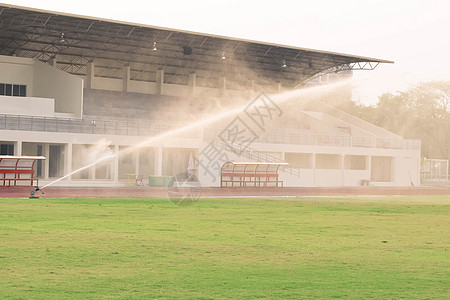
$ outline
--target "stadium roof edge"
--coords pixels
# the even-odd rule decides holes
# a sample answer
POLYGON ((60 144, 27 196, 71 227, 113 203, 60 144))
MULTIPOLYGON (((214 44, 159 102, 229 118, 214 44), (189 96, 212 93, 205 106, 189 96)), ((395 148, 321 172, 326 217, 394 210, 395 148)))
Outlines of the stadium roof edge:
POLYGON ((201 36, 222 39, 233 41, 250 43, 295 50, 342 56, 345 57, 355 58, 362 61, 394 64, 394 61, 349 54, 337 52, 314 49, 294 46, 280 44, 233 37, 198 32, 164 27, 120 20, 116 20, 104 18, 61 12, 35 8, 2 3, 0 3, 0 6, 17 9, 25 10, 33 12, 44 13, 91 20, 96 21, 113 23, 130 26, 134 26, 144 28, 176 32, 201 36))

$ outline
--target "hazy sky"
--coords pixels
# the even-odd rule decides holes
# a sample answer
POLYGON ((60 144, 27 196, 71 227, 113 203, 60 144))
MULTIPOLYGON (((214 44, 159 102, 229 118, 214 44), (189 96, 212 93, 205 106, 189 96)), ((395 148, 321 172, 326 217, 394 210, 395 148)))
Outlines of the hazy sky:
POLYGON ((375 71, 364 71, 354 72, 354 98, 365 103, 374 103, 383 92, 403 90, 420 81, 443 80, 450 80, 450 1, 440 0, 380 0, 376 1, 354 0, 262 0, 256 1, 236 0, 226 1, 200 0, 102 1, 71 0, 73 1, 36 0, 12 1, 0 0, 4 3, 70 13, 186 30, 257 40, 315 49, 333 51, 396 61, 394 65, 379 65, 375 71))

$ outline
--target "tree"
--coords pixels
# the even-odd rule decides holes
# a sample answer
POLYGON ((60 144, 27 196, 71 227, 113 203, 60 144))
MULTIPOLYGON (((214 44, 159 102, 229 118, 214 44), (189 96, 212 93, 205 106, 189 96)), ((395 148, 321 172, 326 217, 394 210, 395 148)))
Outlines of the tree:
POLYGON ((346 108, 346 110, 369 122, 373 123, 379 126, 397 134, 407 139, 417 139, 422 141, 422 156, 432 158, 437 158, 450 159, 450 82, 432 82, 422 83, 404 92, 400 92, 396 94, 386 93, 380 96, 378 103, 374 106, 366 106, 359 104, 346 108))

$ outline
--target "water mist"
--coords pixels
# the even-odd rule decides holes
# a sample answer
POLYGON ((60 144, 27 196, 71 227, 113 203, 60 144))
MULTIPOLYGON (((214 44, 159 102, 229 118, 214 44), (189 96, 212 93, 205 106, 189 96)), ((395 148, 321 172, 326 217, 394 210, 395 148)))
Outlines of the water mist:
MULTIPOLYGON (((241 105, 228 109, 226 109, 213 115, 185 125, 181 127, 164 132, 156 136, 146 138, 141 142, 126 149, 119 154, 108 153, 97 159, 95 159, 87 165, 77 169, 41 187, 43 189, 48 187, 77 173, 87 169, 100 163, 105 162, 113 158, 117 155, 125 155, 143 147, 147 147, 156 143, 190 130, 203 128, 222 119, 236 115, 244 111, 248 104, 241 105)), ((317 92, 321 92, 339 88, 352 82, 351 78, 344 80, 335 82, 330 84, 311 87, 302 89, 298 89, 270 96, 270 99, 276 104, 280 104, 297 98, 303 96, 309 95, 317 92)))

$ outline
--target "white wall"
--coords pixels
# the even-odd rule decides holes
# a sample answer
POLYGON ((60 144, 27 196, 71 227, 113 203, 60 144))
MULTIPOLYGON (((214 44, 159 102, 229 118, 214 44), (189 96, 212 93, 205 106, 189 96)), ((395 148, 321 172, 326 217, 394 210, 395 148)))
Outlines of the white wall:
POLYGON ((34 96, 46 98, 55 98, 55 111, 62 113, 72 113, 75 117, 82 118, 83 87, 83 80, 73 75, 67 73, 54 67, 39 61, 35 61, 34 76, 34 96))
MULTIPOLYGON (((123 79, 111 78, 94 77, 93 82, 93 87, 91 88, 112 91, 123 91, 123 79)), ((155 94, 157 89, 155 82, 148 82, 129 80, 129 88, 128 92, 155 94)), ((187 85, 181 85, 164 83, 164 86, 162 90, 162 95, 187 97, 189 94, 191 88, 187 85)), ((211 97, 220 97, 220 89, 214 88, 209 88, 196 86, 194 92, 194 96, 199 98, 204 97, 208 98, 211 97)), ((237 91, 225 90, 225 97, 247 97, 248 92, 242 91, 237 91)))
POLYGON ((186 97, 188 94, 188 87, 184 85, 172 84, 168 84, 166 83, 165 82, 163 92, 164 90, 164 94, 171 95, 171 96, 186 97))
POLYGON ((331 187, 342 186, 342 170, 332 170, 316 169, 315 172, 314 180, 315 182, 315 186, 331 187))
POLYGON ((96 89, 112 91, 122 91, 123 89, 123 80, 121 79, 115 79, 107 78, 95 77, 93 82, 95 90, 96 89))
POLYGON ((360 186, 361 184, 361 179, 368 180, 370 179, 370 174, 369 170, 344 170, 343 173, 343 186, 360 186))
POLYGON ((36 116, 46 116, 51 117, 55 116, 54 111, 54 99, 43 98, 29 97, 20 97, 4 96, 0 96, 0 113, 5 114, 25 115, 36 116))
POLYGON ((156 92, 156 83, 154 82, 150 82, 138 81, 130 80, 129 85, 129 91, 131 92, 142 93, 151 94, 155 94, 156 92))
POLYGON ((395 181, 394 181, 397 186, 420 186, 420 157, 414 156, 400 156, 395 159, 394 166, 394 175, 395 181))
MULTIPOLYGON (((420 151, 412 150, 378 149, 347 147, 334 148, 335 153, 340 150, 344 154, 380 156, 384 155, 393 157, 393 182, 371 182, 371 186, 411 186, 411 180, 415 186, 419 186, 419 174, 420 151)), ((41 143, 54 143, 63 144, 67 143, 82 144, 95 144, 102 140, 106 140, 113 145, 129 146, 143 143, 143 137, 125 136, 104 136, 89 134, 76 134, 32 131, 0 130, 1 139, 5 141, 17 141, 41 143)), ((340 186, 360 186, 361 179, 370 179, 370 170, 346 170, 340 169, 328 170, 312 168, 308 169, 301 169, 300 177, 280 171, 280 180, 284 181, 284 187, 308 187, 321 186, 325 187, 340 186)), ((206 167, 198 167, 199 178, 203 186, 220 186, 220 169, 225 159, 224 152, 220 152, 219 159, 209 164, 207 158, 200 156, 200 160, 206 167), (208 172, 212 173, 215 178, 209 176, 208 172)), ((197 149, 201 152, 209 145, 199 139, 188 139, 172 138, 159 141, 153 141, 147 146, 168 148, 169 147, 197 149)), ((328 147, 284 145, 278 145, 278 148, 298 147, 298 153, 308 153, 307 147, 315 153, 328 147)), ((248 160, 230 152, 226 152, 226 159, 232 161, 244 161, 248 160)), ((263 148, 262 143, 257 146, 263 148)), ((209 151, 209 155, 214 154, 209 151)), ((265 148, 269 150, 270 146, 265 148)))
POLYGON ((72 116, 78 117, 82 117, 82 79, 67 73, 42 62, 31 59, 7 56, 0 56, 0 82, 14 84, 26 85, 27 89, 27 97, 8 97, 9 99, 2 97, 0 113, 43 116, 55 116, 55 113, 68 113, 72 116))
POLYGON ((3 83, 15 84, 26 85, 27 89, 27 96, 31 97, 34 95, 33 90, 33 80, 34 60, 30 59, 8 56, 0 56, 0 82, 3 83))
POLYGON ((283 183, 283 187, 291 187, 308 186, 312 186, 312 183, 308 182, 308 178, 302 170, 301 175, 299 176, 291 174, 287 172, 285 172, 279 171, 279 180, 284 182, 283 183))

